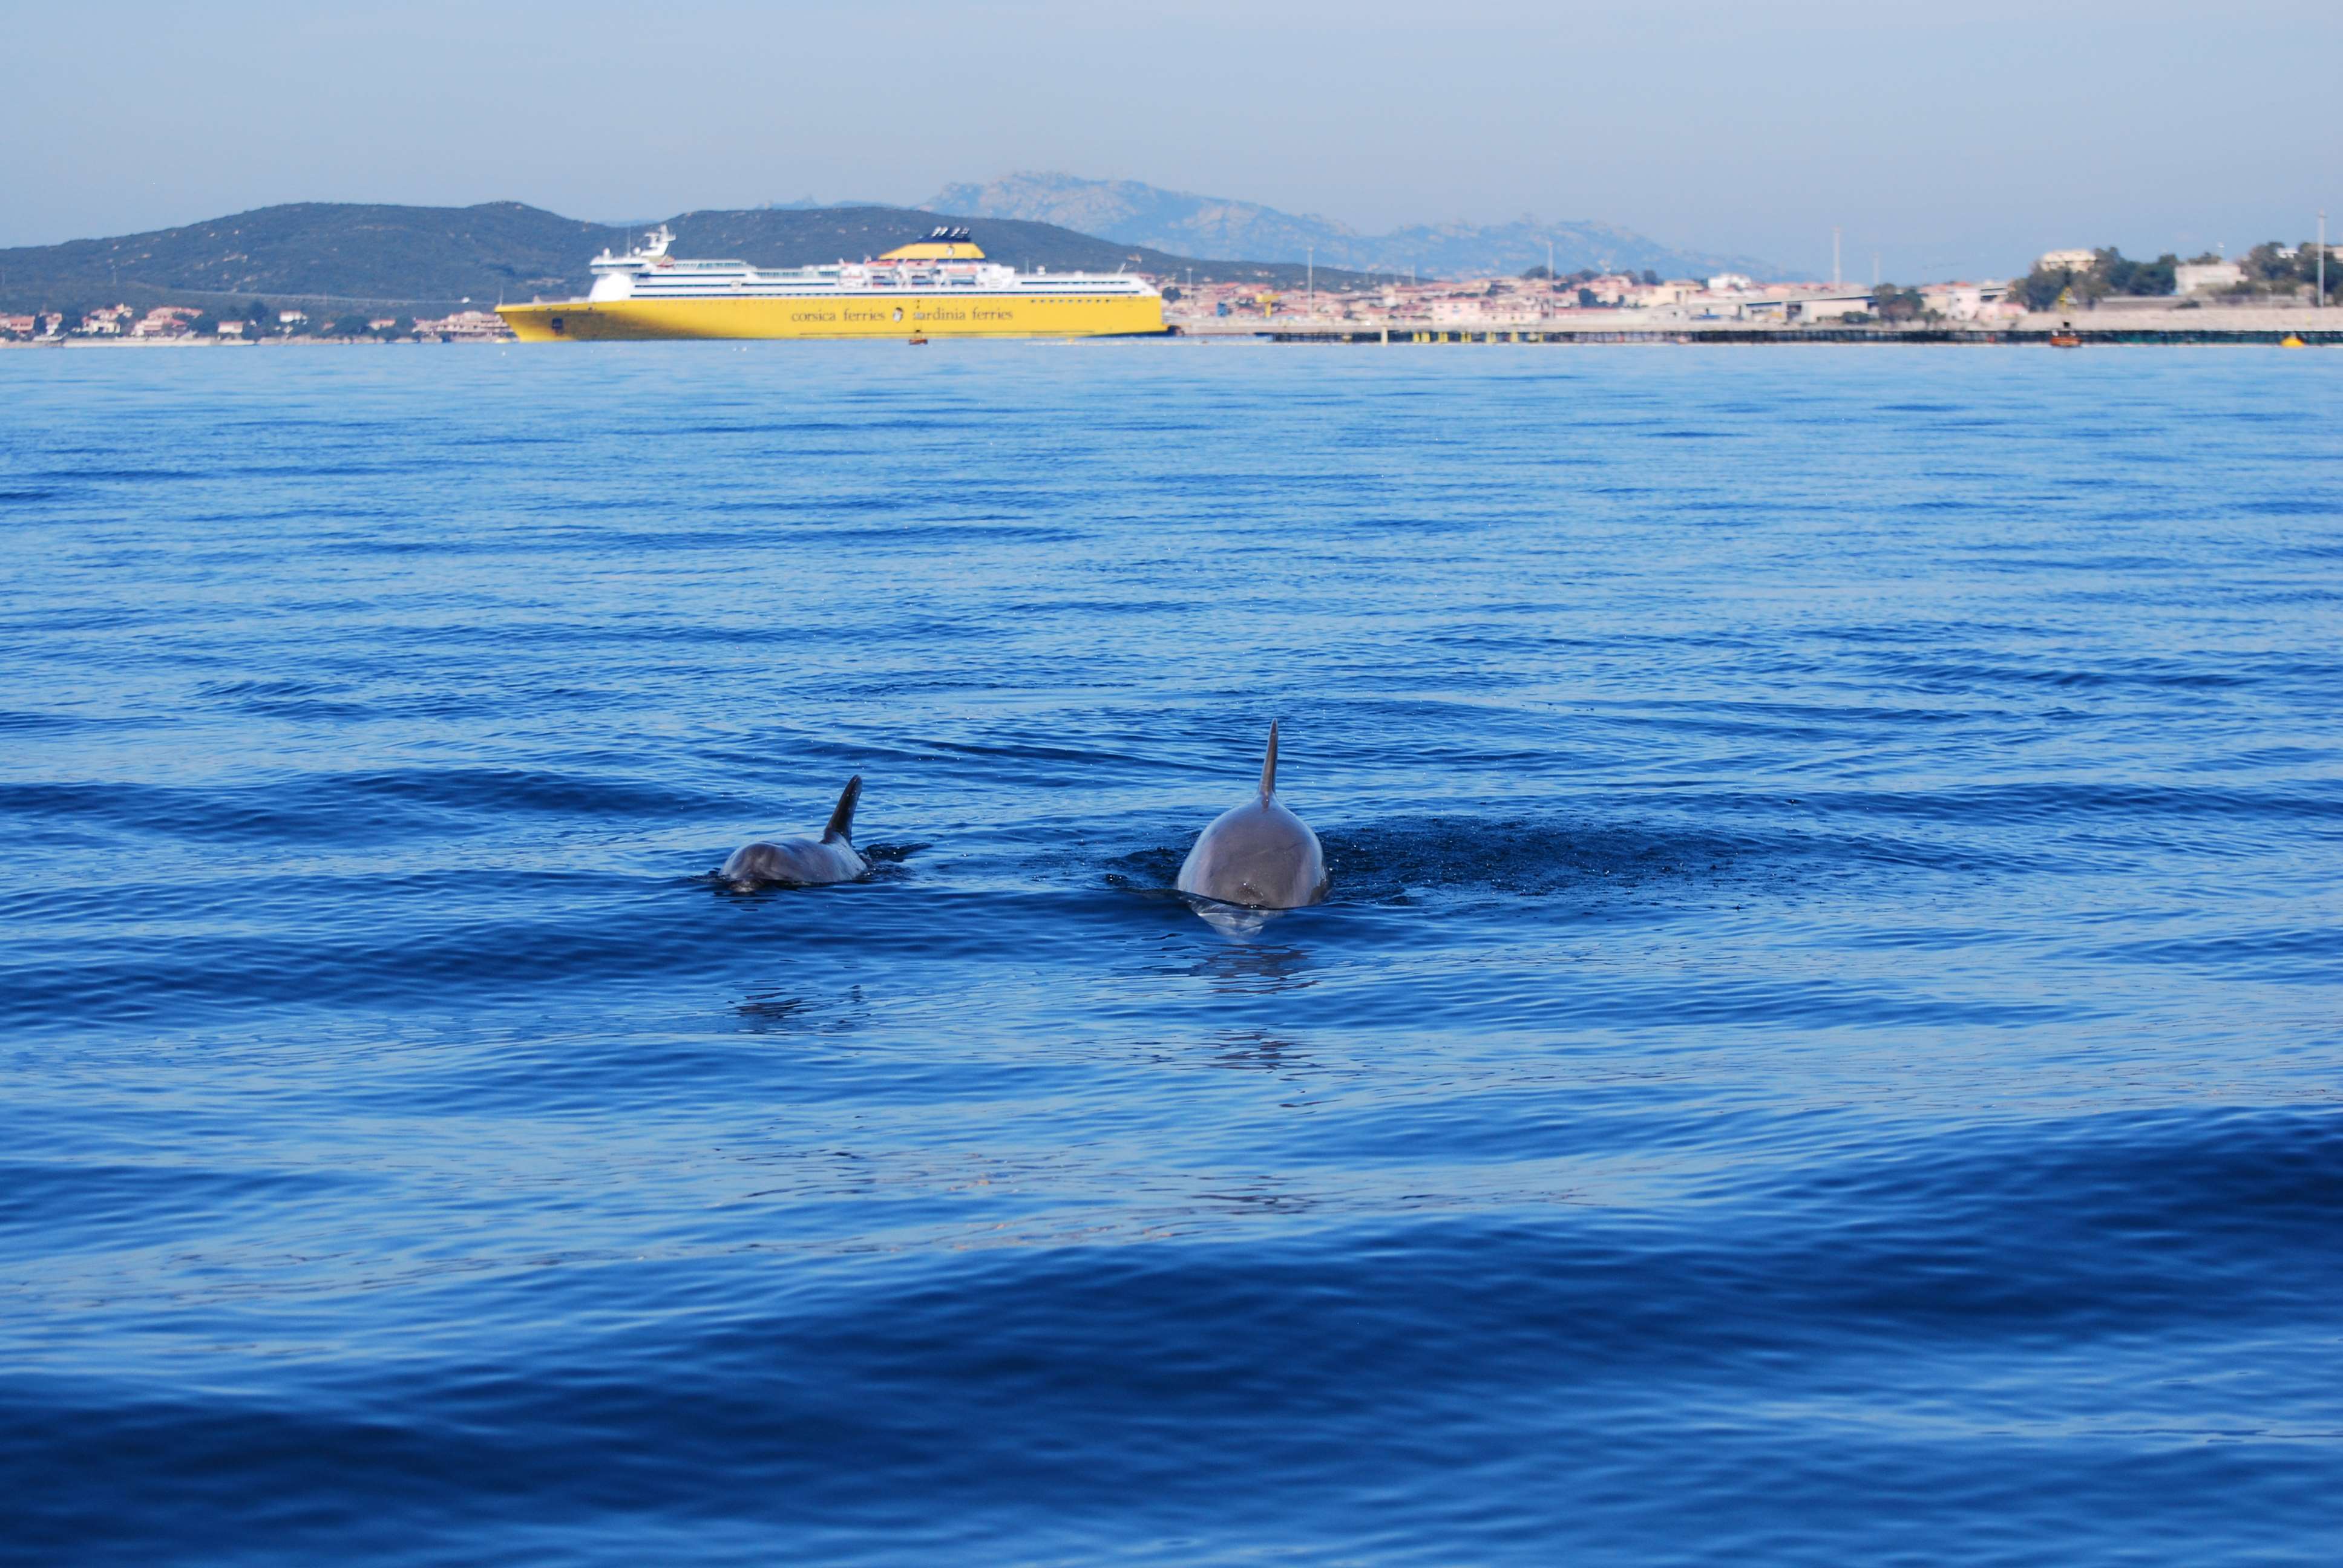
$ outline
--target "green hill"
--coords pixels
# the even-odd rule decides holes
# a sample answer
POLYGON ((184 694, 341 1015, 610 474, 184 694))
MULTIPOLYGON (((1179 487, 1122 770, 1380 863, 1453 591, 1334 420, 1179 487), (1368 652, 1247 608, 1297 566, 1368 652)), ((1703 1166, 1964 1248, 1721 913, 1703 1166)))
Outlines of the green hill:
MULTIPOLYGON (((589 285, 588 259, 606 247, 625 248, 635 230, 569 218, 508 201, 457 208, 309 203, 278 206, 154 233, 0 251, 0 306, 10 311, 85 309, 106 303, 214 305, 257 297, 287 304, 343 304, 441 310, 468 298, 474 303, 581 295, 589 285)), ((688 212, 670 220, 680 256, 736 257, 770 267, 860 258, 920 236, 940 222, 968 223, 989 255, 1013 266, 1111 270, 1121 266, 1173 279, 1256 280, 1279 287, 1300 286, 1303 269, 1289 265, 1199 260, 1095 237, 1046 223, 1001 218, 970 219, 911 209, 854 207, 688 212)), ((1321 267, 1317 276, 1331 286, 1353 276, 1321 267)))

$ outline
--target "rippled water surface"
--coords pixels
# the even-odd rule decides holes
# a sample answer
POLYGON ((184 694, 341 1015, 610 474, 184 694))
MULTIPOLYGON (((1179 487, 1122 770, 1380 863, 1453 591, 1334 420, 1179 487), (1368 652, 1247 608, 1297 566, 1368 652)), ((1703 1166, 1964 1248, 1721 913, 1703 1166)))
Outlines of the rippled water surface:
POLYGON ((64 1563, 1031 1562, 2328 1563, 2343 1554, 2343 356, 2265 350, 1307 348, 942 345, 6 353, 0 366, 0 1556, 64 1563), (1249 792, 1268 720, 1282 719, 1282 794, 1324 838, 1332 900, 1230 933, 1167 891, 1194 830, 1249 792), (739 842, 816 828, 859 771, 866 882, 739 895, 707 875, 739 842))

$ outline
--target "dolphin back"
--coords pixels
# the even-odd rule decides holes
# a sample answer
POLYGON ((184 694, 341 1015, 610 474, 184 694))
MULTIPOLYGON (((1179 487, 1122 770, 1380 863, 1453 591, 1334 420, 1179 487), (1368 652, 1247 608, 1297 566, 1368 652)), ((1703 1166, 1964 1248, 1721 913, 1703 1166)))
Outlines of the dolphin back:
POLYGON ((1231 809, 1206 827, 1182 863, 1176 885, 1181 893, 1258 909, 1293 909, 1317 903, 1324 897, 1329 883, 1320 843, 1309 826, 1275 800, 1262 799, 1231 809))
POLYGON ((794 839, 750 843, 732 854, 716 874, 724 880, 743 887, 769 884, 811 886, 855 879, 869 871, 868 863, 851 845, 852 822, 862 780, 858 774, 848 780, 820 840, 794 839))
POLYGON ((1201 833, 1182 864, 1175 885, 1182 893, 1257 909, 1292 909, 1318 903, 1329 887, 1322 849, 1313 830, 1274 799, 1280 726, 1273 719, 1269 732, 1256 799, 1223 812, 1201 833))
POLYGON ((816 886, 856 879, 868 870, 868 865, 852 847, 841 840, 793 839, 750 843, 733 853, 717 873, 720 879, 744 888, 762 885, 816 886))

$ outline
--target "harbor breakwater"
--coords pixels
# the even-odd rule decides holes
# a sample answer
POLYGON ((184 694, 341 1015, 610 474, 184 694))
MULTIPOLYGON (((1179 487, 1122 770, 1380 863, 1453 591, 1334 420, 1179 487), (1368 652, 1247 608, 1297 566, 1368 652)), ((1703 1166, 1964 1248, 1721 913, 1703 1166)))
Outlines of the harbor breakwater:
POLYGON ((2197 310, 2042 312, 1993 321, 1949 321, 1888 326, 1669 317, 1655 312, 1620 312, 1567 317, 1476 323, 1385 323, 1307 317, 1173 320, 1179 336, 1199 338, 1377 344, 1499 343, 1503 342, 1582 344, 1643 342, 1702 343, 2046 344, 2055 337, 2077 337, 2084 345, 2282 345, 2291 339, 2306 347, 2343 347, 2343 310, 2217 307, 2197 310))

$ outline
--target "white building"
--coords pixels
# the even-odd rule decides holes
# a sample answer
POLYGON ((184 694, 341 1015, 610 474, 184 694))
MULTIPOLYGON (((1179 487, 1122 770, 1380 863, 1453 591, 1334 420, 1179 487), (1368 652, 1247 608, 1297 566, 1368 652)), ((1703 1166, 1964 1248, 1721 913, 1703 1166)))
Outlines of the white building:
POLYGON ((136 337, 160 337, 184 336, 191 330, 191 323, 202 314, 193 307, 166 306, 155 308, 130 328, 130 335, 136 337))
POLYGON ((1432 302, 1429 308, 1429 319, 1437 325, 1479 324, 1487 318, 1487 312, 1482 301, 1475 299, 1443 299, 1432 302))
POLYGON ((500 318, 490 312, 467 309, 438 319, 418 318, 413 323, 417 336, 434 336, 455 340, 487 340, 508 335, 508 331, 500 318))
POLYGON ((1953 320, 1972 321, 2006 315, 2022 314, 2022 310, 2008 300, 2006 285, 1954 282, 1925 286, 1921 291, 1927 307, 1953 320))
POLYGON ((1728 273, 1711 276, 1706 281, 1706 287, 1710 292, 1719 294, 1747 293, 1755 286, 1753 279, 1745 275, 1728 273))
POLYGON ((2245 279, 2243 269, 2237 263, 2223 262, 2182 264, 2176 268, 2176 292, 2182 295, 2215 292, 2243 283, 2245 279))
POLYGON ((2050 251, 2043 254, 2036 262, 2036 270, 2046 273, 2060 271, 2087 272, 2097 263, 2097 253, 2089 248, 2068 248, 2050 251))

